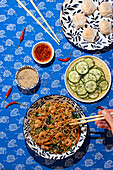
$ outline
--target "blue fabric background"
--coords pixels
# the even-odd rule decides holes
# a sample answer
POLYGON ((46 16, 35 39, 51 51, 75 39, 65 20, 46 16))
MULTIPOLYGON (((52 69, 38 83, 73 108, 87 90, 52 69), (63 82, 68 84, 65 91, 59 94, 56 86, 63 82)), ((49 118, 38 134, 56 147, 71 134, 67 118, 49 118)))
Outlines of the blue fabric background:
MULTIPOLYGON (((40 26, 21 8, 15 0, 0 0, 0 169, 13 170, 25 170, 23 169, 32 170, 42 170, 48 169, 48 165, 52 167, 52 161, 45 160, 45 165, 43 166, 39 160, 39 162, 35 161, 28 151, 26 147, 23 135, 22 129, 23 119, 26 112, 29 106, 35 101, 41 97, 52 94, 58 94, 66 96, 72 98, 66 89, 64 82, 64 75, 67 67, 72 61, 80 56, 86 55, 89 53, 82 52, 70 45, 64 36, 60 26, 59 18, 61 6, 64 0, 59 1, 57 0, 34 0, 34 1, 58 37, 61 41, 61 45, 59 46, 50 38, 48 34, 44 32, 40 26), (38 71, 41 81, 41 85, 39 90, 35 94, 31 95, 25 95, 21 93, 18 89, 16 85, 15 78, 16 71, 23 65, 30 65, 34 67, 38 71), (32 46, 39 41, 49 41, 53 45, 55 52, 55 60, 51 66, 44 68, 37 66, 33 60, 31 53, 32 46), (13 105, 6 109, 2 107, 3 102, 6 93, 11 86, 13 86, 12 92, 8 99, 6 100, 5 105, 14 100, 27 105, 28 106, 13 105), (26 29, 24 41, 21 44, 20 48, 16 50, 18 46, 20 35, 24 27, 26 29), (68 57, 72 49, 74 49, 70 61, 64 63, 59 61, 57 57, 63 58, 68 57)), ((53 169, 61 169, 62 167, 66 167, 71 170, 82 170, 89 169, 94 170, 113 169, 113 137, 110 131, 105 130, 98 128, 94 123, 89 123, 90 131, 89 137, 90 141, 86 148, 86 153, 84 154, 85 150, 80 152, 75 157, 80 160, 75 164, 72 158, 67 159, 62 165, 58 165, 53 169)), ((86 116, 97 114, 97 111, 93 112, 93 106, 101 105, 105 108, 113 108, 113 82, 111 89, 107 96, 101 101, 97 103, 93 104, 84 104, 76 101, 80 106, 83 110, 86 116)), ((108 66, 113 77, 113 50, 109 50, 98 54, 92 54, 97 57, 98 57, 104 61, 108 66)), ((30 2, 27 0, 26 1, 22 1, 27 8, 39 19, 42 24, 46 27, 42 20, 36 12, 30 2)))

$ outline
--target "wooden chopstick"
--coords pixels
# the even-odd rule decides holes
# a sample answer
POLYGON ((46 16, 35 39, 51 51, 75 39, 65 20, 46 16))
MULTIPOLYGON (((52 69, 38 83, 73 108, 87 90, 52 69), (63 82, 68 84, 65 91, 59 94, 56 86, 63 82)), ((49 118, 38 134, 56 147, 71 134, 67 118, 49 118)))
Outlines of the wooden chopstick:
POLYGON ((56 38, 59 43, 60 41, 59 40, 49 25, 39 10, 33 1, 34 0, 29 0, 38 13, 42 19, 48 27, 53 34, 55 38, 56 38))
POLYGON ((103 116, 104 115, 95 115, 93 116, 85 117, 79 118, 76 120, 81 120, 88 119, 95 118, 103 116))
MULTIPOLYGON (((104 116, 102 115, 95 115, 97 116, 93 116, 81 118, 77 119, 78 120, 82 120, 88 118, 86 119, 90 118, 99 117, 101 117, 99 118, 87 120, 83 121, 80 121, 76 123, 70 123, 69 125, 81 124, 90 122, 95 121, 102 120, 106 118, 102 117, 99 116, 104 116)), ((113 115, 113 112, 109 113, 112 115, 113 115)))
POLYGON ((61 45, 59 43, 49 32, 36 18, 28 9, 24 6, 20 0, 16 0, 23 9, 24 7, 24 9, 36 22, 43 28, 45 32, 47 32, 50 37, 59 45, 61 45))

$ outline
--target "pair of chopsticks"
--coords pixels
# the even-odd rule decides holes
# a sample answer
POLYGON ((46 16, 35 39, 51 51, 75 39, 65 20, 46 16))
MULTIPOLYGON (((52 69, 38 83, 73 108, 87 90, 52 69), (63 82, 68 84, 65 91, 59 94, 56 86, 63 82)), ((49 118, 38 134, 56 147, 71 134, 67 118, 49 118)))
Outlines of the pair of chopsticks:
MULTIPOLYGON (((78 125, 76 124, 82 124, 95 121, 101 120, 105 119, 103 115, 94 115, 96 116, 92 116, 80 118, 77 119, 78 122, 76 123, 71 123, 68 125, 76 125, 74 124, 78 125), (81 120, 85 120, 83 119, 88 119, 90 120, 80 121, 81 120), (92 119, 93 118, 95 119, 92 119)), ((113 112, 109 113, 112 115, 113 115, 113 112)))
POLYGON ((34 0, 30 0, 31 3, 41 17, 52 33, 52 35, 38 20, 37 18, 36 20, 36 18, 23 4, 20 0, 16 0, 23 9, 24 7, 24 9, 37 23, 43 28, 45 32, 47 32, 50 37, 59 45, 60 45, 60 41, 59 40, 49 25, 39 10, 36 6, 34 2, 32 1, 34 0))

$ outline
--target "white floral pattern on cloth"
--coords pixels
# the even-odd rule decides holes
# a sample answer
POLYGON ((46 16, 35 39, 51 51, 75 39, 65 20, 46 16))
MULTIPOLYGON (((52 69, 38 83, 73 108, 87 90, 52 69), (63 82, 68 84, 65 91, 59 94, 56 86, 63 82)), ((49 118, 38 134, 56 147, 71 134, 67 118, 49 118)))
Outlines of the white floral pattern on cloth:
MULTIPOLYGON (((47 0, 43 1, 39 0, 34 0, 37 6, 60 40, 62 44, 59 46, 49 37, 47 33, 43 31, 41 27, 29 16, 15 0, 11 1, 5 0, 0 0, 0 69, 0 170, 7 170, 25 170, 23 169, 32 170, 47 170, 51 168, 55 169, 59 169, 66 168, 72 170, 88 170, 86 169, 96 170, 113 169, 113 138, 112 134, 108 131, 98 128, 94 123, 90 123, 90 137, 89 146, 86 141, 86 146, 81 150, 78 151, 74 158, 67 158, 66 160, 56 163, 53 168, 54 160, 44 160, 36 161, 33 158, 25 144, 25 142, 22 129, 24 117, 29 106, 34 102, 40 98, 46 95, 56 94, 61 95, 68 97, 72 99, 65 87, 64 80, 65 71, 67 67, 74 59, 84 55, 90 55, 84 51, 80 51, 72 46, 66 39, 63 34, 62 30, 60 26, 60 12, 62 4, 64 0, 59 1, 55 0, 47 0), (38 72, 40 77, 41 83, 39 90, 35 94, 31 95, 26 95, 21 93, 18 89, 16 85, 15 76, 17 70, 24 65, 30 65, 34 67, 38 72), (34 61, 31 54, 32 46, 39 41, 49 41, 53 45, 55 52, 55 59, 53 63, 49 67, 43 68, 39 67, 34 61), (3 102, 6 93, 11 86, 14 86, 11 94, 5 103, 5 106, 14 99, 21 103, 26 104, 28 106, 13 105, 8 108, 7 109, 3 108, 3 102), (20 36, 23 28, 25 28, 25 36, 24 40, 18 50, 16 50, 18 46, 20 36), (69 62, 65 63, 58 60, 58 58, 63 58, 68 57, 72 49, 74 49, 69 62), (41 162, 42 161, 43 165, 42 166, 41 162)), ((90 105, 82 103, 77 102, 83 110, 86 116, 97 114, 97 111, 94 112, 92 106, 102 105, 106 108, 113 108, 113 83, 111 89, 111 90, 105 98, 101 101, 97 103, 90 105)), ((101 53, 94 52, 96 53, 94 55, 104 60, 110 69, 113 78, 113 52, 111 49, 105 50, 101 53)), ((36 17, 45 26, 42 20, 32 6, 29 0, 22 0, 22 2, 36 17)))

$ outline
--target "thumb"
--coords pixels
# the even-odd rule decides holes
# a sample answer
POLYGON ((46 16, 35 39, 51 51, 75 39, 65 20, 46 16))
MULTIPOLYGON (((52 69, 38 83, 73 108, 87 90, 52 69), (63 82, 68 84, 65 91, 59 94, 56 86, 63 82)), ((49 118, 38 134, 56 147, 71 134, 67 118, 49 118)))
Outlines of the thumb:
POLYGON ((110 113, 106 110, 102 110, 102 113, 105 119, 109 124, 111 127, 113 133, 113 118, 110 113))

